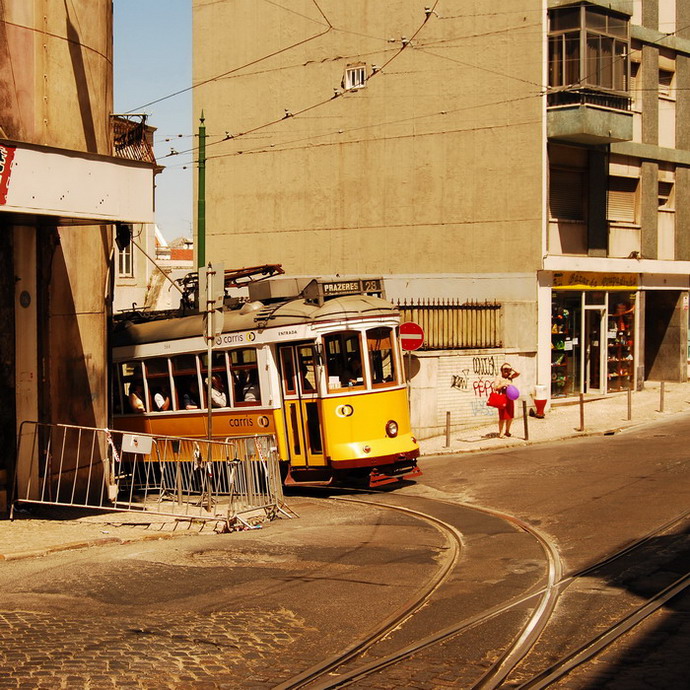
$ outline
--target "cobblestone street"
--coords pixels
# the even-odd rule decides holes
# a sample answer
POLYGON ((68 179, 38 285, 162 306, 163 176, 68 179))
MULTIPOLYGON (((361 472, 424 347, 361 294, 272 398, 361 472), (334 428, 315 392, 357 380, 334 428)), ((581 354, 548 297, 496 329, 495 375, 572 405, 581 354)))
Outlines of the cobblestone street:
POLYGON ((0 613, 0 688, 69 688, 182 688, 187 686, 212 688, 266 686, 268 679, 261 674, 268 660, 280 657, 290 646, 298 643, 305 630, 304 622, 285 610, 265 611, 250 609, 245 611, 215 612, 205 615, 189 613, 172 618, 163 615, 125 616, 105 620, 68 615, 58 617, 48 613, 23 611, 0 613))

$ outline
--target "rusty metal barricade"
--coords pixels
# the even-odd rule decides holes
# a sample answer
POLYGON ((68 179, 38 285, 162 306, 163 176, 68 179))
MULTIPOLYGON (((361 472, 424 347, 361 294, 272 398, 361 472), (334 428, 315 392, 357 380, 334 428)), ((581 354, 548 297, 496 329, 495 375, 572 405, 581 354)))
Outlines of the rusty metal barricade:
POLYGON ((291 517, 285 505, 274 435, 259 435, 227 438, 223 441, 150 435, 70 425, 23 422, 19 432, 15 489, 12 511, 16 504, 27 503, 148 513, 181 519, 213 521, 248 526, 253 518, 271 519, 280 514, 291 517))

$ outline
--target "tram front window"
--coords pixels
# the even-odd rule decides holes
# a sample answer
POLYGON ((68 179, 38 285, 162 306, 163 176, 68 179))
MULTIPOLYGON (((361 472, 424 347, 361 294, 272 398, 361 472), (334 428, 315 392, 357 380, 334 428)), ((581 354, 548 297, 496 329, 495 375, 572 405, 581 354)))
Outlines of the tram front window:
POLYGON ((367 342, 372 381, 373 387, 389 385, 395 382, 396 378, 392 341, 391 329, 387 327, 380 327, 367 330, 367 342))
POLYGON ((326 355, 327 378, 329 391, 345 388, 363 388, 365 384, 362 362, 362 357, 360 333, 348 331, 324 336, 324 343, 326 355))

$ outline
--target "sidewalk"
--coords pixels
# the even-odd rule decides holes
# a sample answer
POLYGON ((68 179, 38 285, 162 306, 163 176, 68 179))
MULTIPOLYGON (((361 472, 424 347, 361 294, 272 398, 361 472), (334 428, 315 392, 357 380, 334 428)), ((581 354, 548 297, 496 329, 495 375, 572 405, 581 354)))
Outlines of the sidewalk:
MULTIPOLYGON (((543 419, 527 416, 529 441, 525 441, 525 436, 522 400, 516 401, 516 417, 513 421, 510 438, 498 438, 497 415, 483 418, 483 423, 474 427, 451 429, 449 445, 445 435, 421 440, 420 445, 422 456, 471 452, 551 441, 565 438, 610 433, 623 429, 654 421, 660 421, 673 415, 690 411, 690 383, 664 383, 664 411, 660 412, 661 403, 660 384, 646 382, 644 390, 631 392, 631 418, 628 420, 628 392, 614 393, 604 396, 585 396, 584 413, 584 431, 580 431, 580 407, 578 398, 552 402, 543 419)), ((527 410, 533 407, 532 400, 527 398, 527 410)))
POLYGON ((169 517, 147 514, 133 514, 122 512, 91 511, 65 508, 32 506, 30 510, 20 509, 15 511, 13 520, 0 519, 0 561, 40 557, 54 552, 99 546, 169 538, 181 535, 208 534, 213 533, 213 522, 206 525, 195 523, 180 523, 169 517))
MULTIPOLYGON (((422 455, 456 454, 520 446, 572 437, 609 433, 690 411, 690 383, 665 385, 664 412, 660 412, 660 384, 647 383, 644 390, 631 395, 632 419, 628 420, 628 393, 586 399, 584 410, 585 429, 580 432, 580 409, 578 400, 556 401, 543 419, 528 417, 529 442, 525 440, 522 401, 516 401, 517 418, 513 421, 510 438, 497 438, 497 417, 487 417, 481 426, 451 430, 449 447, 445 435, 420 441, 422 455)), ((51 508, 29 512, 15 511, 15 520, 0 519, 0 561, 39 557, 53 552, 198 534, 213 534, 213 524, 183 523, 170 518, 153 515, 51 508)), ((298 506, 298 512, 305 508, 309 510, 306 506, 298 506)), ((289 504, 294 508, 295 498, 289 504)), ((527 409, 532 405, 529 399, 527 409)))

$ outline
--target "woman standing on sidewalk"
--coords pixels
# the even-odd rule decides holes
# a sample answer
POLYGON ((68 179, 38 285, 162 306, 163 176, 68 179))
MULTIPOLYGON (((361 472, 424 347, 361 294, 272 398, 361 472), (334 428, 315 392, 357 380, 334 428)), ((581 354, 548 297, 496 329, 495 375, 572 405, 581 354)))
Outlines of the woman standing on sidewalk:
MULTIPOLYGON (((514 414, 514 400, 507 398, 507 402, 505 408, 498 408, 499 422, 498 420, 499 438, 507 437, 511 436, 510 430, 514 414)), ((512 380, 519 376, 519 373, 508 364, 504 363, 501 367, 500 374, 493 382, 493 390, 498 393, 505 394, 508 386, 512 385, 512 380)))

